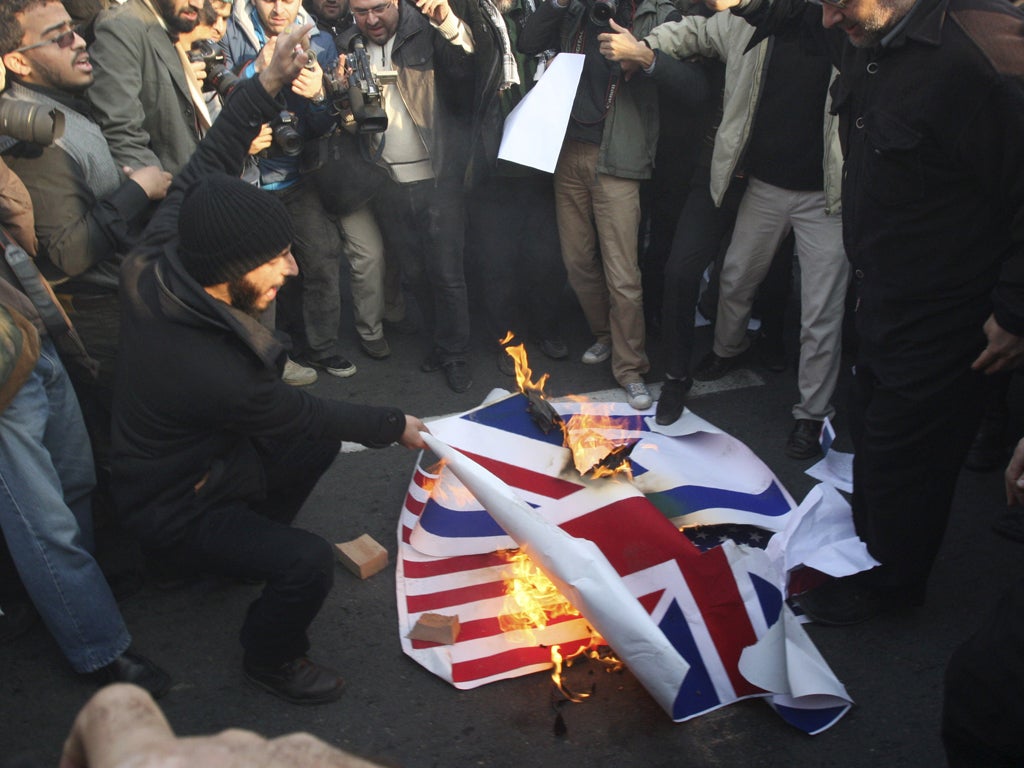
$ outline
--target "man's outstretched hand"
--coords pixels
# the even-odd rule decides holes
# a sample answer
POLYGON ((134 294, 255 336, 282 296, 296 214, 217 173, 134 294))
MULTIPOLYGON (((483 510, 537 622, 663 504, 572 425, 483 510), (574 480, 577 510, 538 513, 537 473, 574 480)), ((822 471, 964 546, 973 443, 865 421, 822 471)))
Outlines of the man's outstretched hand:
POLYGON ((291 83, 299 74, 312 54, 307 52, 302 42, 307 34, 313 27, 313 23, 308 23, 278 36, 269 62, 263 67, 258 76, 263 87, 271 97, 276 97, 284 86, 291 83))

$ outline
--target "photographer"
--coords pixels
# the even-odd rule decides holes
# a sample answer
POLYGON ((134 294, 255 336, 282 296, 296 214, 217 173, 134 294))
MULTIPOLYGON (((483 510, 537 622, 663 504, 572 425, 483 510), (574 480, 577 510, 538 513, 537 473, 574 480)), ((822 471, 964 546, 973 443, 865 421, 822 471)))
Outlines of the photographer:
MULTIPOLYGON (((341 316, 339 273, 340 249, 327 247, 337 241, 336 225, 322 206, 316 190, 299 175, 304 144, 331 131, 335 124, 326 96, 324 70, 337 70, 338 57, 333 38, 312 28, 307 45, 314 58, 283 94, 285 107, 271 123, 273 142, 255 159, 254 166, 242 177, 275 194, 282 201, 292 220, 296 235, 292 250, 300 270, 299 278, 283 292, 278 301, 277 326, 290 333, 307 363, 341 379, 353 375, 357 369, 340 350, 338 337, 341 316)), ((236 0, 225 36, 219 43, 225 55, 225 64, 244 78, 251 78, 263 70, 272 56, 279 35, 294 26, 306 25, 309 20, 299 1, 236 0)))
POLYGON ((433 346, 420 366, 423 372, 443 371, 449 388, 460 394, 473 386, 468 361, 470 337, 468 300, 463 259, 464 221, 462 185, 466 162, 469 115, 465 100, 473 91, 476 50, 474 36, 468 23, 470 5, 456 12, 446 0, 351 0, 350 6, 356 25, 341 36, 337 44, 347 50, 354 37, 361 35, 375 76, 392 71, 393 82, 382 84, 383 104, 388 119, 386 132, 373 135, 372 150, 380 155, 377 162, 390 176, 372 202, 388 252, 401 258, 403 275, 416 290, 417 301, 427 318, 433 318, 433 346))
POLYGON ((640 181, 651 177, 658 133, 658 104, 655 83, 640 77, 625 78, 618 63, 606 60, 599 50, 598 34, 608 31, 610 18, 640 37, 678 12, 669 0, 642 0, 636 3, 607 0, 548 0, 529 18, 517 41, 520 52, 536 55, 550 48, 585 55, 583 70, 554 178, 559 237, 569 280, 579 300, 596 342, 582 356, 583 363, 597 364, 611 358, 614 378, 626 391, 628 403, 639 411, 650 408, 653 401, 642 377, 650 368, 646 352, 641 281, 637 251, 640 216, 640 181))
POLYGON ((4 4, 0 14, 0 50, 11 81, 2 98, 9 104, 62 110, 68 126, 63 136, 49 147, 22 141, 7 149, 5 159, 24 181, 33 199, 39 243, 38 264, 45 277, 56 285, 56 291, 91 355, 101 365, 97 382, 71 371, 92 434, 99 464, 105 463, 120 317, 118 282, 123 255, 135 244, 155 201, 164 198, 172 177, 157 166, 119 168, 98 125, 93 121, 85 96, 93 81, 91 61, 83 39, 72 29, 70 17, 58 1, 17 0, 4 4))

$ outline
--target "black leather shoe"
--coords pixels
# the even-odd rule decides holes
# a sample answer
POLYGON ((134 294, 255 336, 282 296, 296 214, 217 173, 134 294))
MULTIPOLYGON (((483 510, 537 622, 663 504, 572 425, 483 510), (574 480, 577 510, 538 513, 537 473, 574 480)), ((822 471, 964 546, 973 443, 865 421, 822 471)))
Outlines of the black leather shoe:
POLYGON ((716 380, 724 376, 733 370, 737 366, 738 357, 728 358, 720 357, 712 351, 707 354, 701 361, 693 375, 694 379, 700 381, 711 381, 716 380))
POLYGON ((439 350, 435 348, 424 359, 420 367, 420 371, 428 373, 440 370, 442 364, 439 350))
POLYGON ((337 671, 311 661, 305 655, 279 666, 267 667, 249 663, 244 664, 244 675, 248 681, 291 703, 301 705, 313 705, 331 702, 338 699, 342 694, 344 682, 337 671))
POLYGON ((823 422, 809 419, 797 419, 795 424, 787 440, 785 452, 788 457, 795 459, 808 459, 821 455, 820 436, 823 422))
POLYGON ((158 699, 168 692, 171 686, 171 678, 166 672, 149 659, 128 649, 111 663, 89 674, 101 686, 113 683, 132 683, 148 691, 154 699, 158 699))
POLYGON ((657 404, 655 416, 656 423, 660 425, 670 425, 679 419, 683 413, 686 397, 692 385, 692 379, 668 379, 663 383, 657 404))
POLYGON ((451 390, 457 393, 462 393, 470 389, 473 383, 468 364, 465 360, 457 359, 447 361, 442 364, 447 384, 451 390))
POLYGON ((818 587, 795 597, 794 601, 805 614, 816 623, 831 626, 851 626, 871 619, 884 612, 885 604, 879 593, 843 579, 834 579, 818 587))

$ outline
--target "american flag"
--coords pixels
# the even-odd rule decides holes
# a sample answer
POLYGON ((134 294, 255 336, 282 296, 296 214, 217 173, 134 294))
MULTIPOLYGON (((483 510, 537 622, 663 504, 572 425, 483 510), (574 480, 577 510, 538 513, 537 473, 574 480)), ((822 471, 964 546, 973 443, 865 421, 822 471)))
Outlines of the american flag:
MULTIPOLYGON (((584 481, 573 469, 559 434, 544 435, 528 418, 525 398, 515 395, 458 417, 431 424, 432 432, 504 481, 523 499, 568 534, 594 542, 686 664, 674 668, 686 670, 672 683, 673 700, 660 702, 678 722, 746 697, 763 696, 791 723, 812 734, 825 729, 846 712, 850 704, 839 682, 825 686, 828 695, 794 696, 757 685, 739 670, 745 650, 764 646, 783 626, 786 609, 772 564, 763 553, 728 541, 703 553, 678 531, 668 517, 714 524, 758 520, 769 530, 780 527, 793 503, 776 479, 741 443, 713 429, 683 439, 651 433, 642 419, 626 415, 625 431, 640 441, 631 454, 635 483, 584 481)), ((585 618, 560 617, 529 635, 502 632, 499 621, 511 567, 500 550, 517 546, 446 467, 434 474, 420 464, 414 474, 400 517, 397 577, 400 628, 405 652, 456 687, 468 689, 496 680, 550 668, 550 646, 560 644, 563 656, 591 643, 594 634, 585 618), (407 639, 406 635, 419 616, 428 612, 459 616, 460 632, 453 646, 407 639)), ((565 414, 586 404, 559 404, 565 414)))

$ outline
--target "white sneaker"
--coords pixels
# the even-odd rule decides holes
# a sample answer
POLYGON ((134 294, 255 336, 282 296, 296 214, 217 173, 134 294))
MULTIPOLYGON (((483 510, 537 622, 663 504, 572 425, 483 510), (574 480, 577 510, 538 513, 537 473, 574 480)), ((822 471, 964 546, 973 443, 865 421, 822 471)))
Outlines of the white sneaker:
POLYGON ((600 342, 596 342, 584 352, 581 359, 584 364, 597 364, 609 359, 611 355, 611 346, 600 342))
POLYGON ((652 406, 653 402, 650 392, 644 382, 632 382, 625 385, 625 389, 627 397, 627 401, 631 407, 637 410, 647 410, 652 406))
POLYGON ((313 368, 302 365, 287 357, 282 376, 282 381, 287 384, 293 386, 305 386, 310 385, 316 382, 318 377, 317 373, 313 368))

